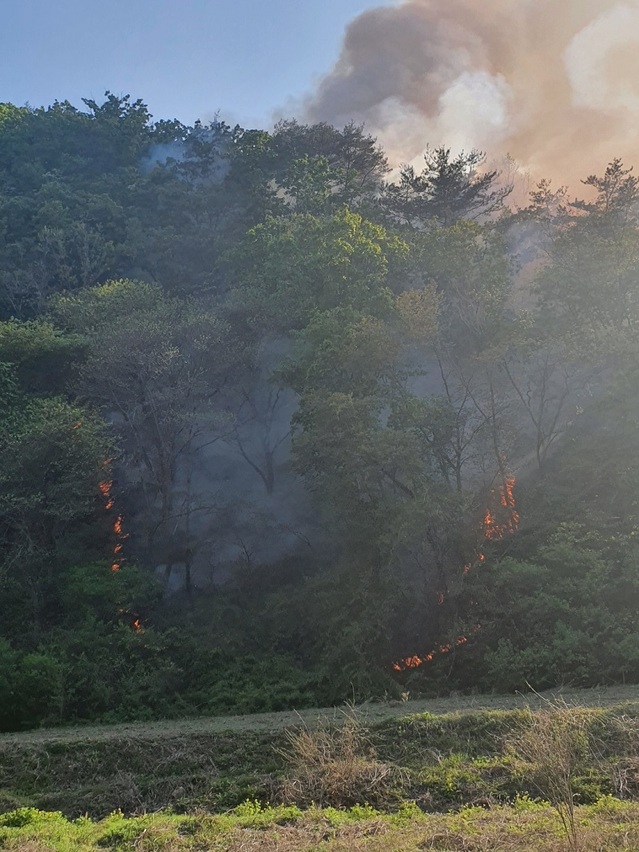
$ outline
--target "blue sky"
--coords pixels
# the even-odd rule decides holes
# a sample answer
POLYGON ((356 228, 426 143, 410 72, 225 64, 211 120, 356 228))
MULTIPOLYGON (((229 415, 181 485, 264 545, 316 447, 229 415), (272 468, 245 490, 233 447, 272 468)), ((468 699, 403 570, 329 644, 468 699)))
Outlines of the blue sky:
POLYGON ((189 124, 197 118, 209 120, 218 109, 224 119, 254 126, 267 126, 277 107, 290 114, 294 104, 335 61, 347 22, 365 9, 392 4, 383 0, 3 0, 0 36, 0 101, 37 106, 65 99, 81 107, 81 97, 100 99, 106 89, 144 99, 156 119, 176 117, 189 124))

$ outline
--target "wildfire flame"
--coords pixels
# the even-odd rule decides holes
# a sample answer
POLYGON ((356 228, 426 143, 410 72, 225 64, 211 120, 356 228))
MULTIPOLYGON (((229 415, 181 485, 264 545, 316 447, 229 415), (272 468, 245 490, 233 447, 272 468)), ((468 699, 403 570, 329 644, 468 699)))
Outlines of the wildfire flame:
MULTIPOLYGON (((497 490, 500 508, 493 512, 490 508, 486 509, 483 522, 483 530, 484 536, 488 541, 501 540, 506 536, 516 532, 519 525, 520 515, 516 507, 514 492, 516 481, 514 476, 508 474, 497 490)), ((422 657, 415 655, 395 662, 392 667, 395 671, 400 672, 418 668, 432 661, 437 656, 450 653, 453 649, 467 644, 470 639, 466 636, 459 636, 453 642, 440 646, 422 657)), ((486 561, 485 553, 479 552, 474 562, 466 563, 462 569, 465 576, 486 561)), ((444 603, 444 595, 440 592, 437 597, 439 606, 444 603)), ((476 625, 474 633, 481 631, 481 625, 476 625)))
MULTIPOLYGON (((113 549, 113 554, 115 558, 110 569, 114 572, 120 571, 122 564, 122 558, 120 555, 123 549, 122 541, 127 537, 123 530, 123 518, 121 514, 118 514, 113 524, 113 532, 116 538, 116 543, 113 549)), ((115 501, 112 495, 113 479, 106 479, 99 482, 98 486, 100 493, 105 501, 105 510, 109 511, 113 509, 115 505, 115 501)), ((103 466, 108 469, 112 459, 107 459, 103 461, 103 466)))
MULTIPOLYGON (((470 639, 466 636, 460 636, 451 642, 440 646, 422 657, 415 655, 396 662, 392 665, 394 670, 400 672, 410 669, 415 669, 434 660, 436 656, 448 654, 456 648, 467 644, 470 639)), ((480 631, 480 626, 476 625, 475 632, 480 631)))
POLYGON ((507 535, 512 534, 518 530, 520 516, 516 508, 516 503, 514 495, 514 489, 516 481, 514 476, 509 475, 505 477, 503 482, 498 489, 499 502, 502 509, 498 514, 488 508, 485 513, 483 525, 485 538, 489 540, 501 540, 507 535))
MULTIPOLYGON (((128 536, 123 530, 123 516, 119 513, 114 520, 112 529, 116 540, 113 549, 114 560, 111 566, 112 572, 118 572, 122 566, 122 561, 123 542, 128 536)), ((115 505, 115 501, 112 493, 113 483, 113 479, 105 479, 97 484, 101 495, 105 501, 105 510, 109 511, 113 509, 115 505)), ((130 625, 132 630, 137 633, 143 633, 144 629, 138 616, 122 608, 118 608, 117 613, 133 619, 130 625)), ((105 459, 103 463, 103 467, 108 470, 110 464, 113 459, 105 459)))

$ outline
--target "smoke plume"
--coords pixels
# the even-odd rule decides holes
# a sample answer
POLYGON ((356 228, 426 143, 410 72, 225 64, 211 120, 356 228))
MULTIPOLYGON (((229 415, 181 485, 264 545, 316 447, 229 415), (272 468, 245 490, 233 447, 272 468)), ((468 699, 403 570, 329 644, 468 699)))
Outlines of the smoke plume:
POLYGON ((338 62, 306 104, 306 119, 339 125, 355 119, 379 138, 394 162, 411 162, 428 146, 446 145, 457 150, 475 148, 487 151, 491 159, 509 155, 535 178, 548 177, 568 183, 601 171, 613 157, 622 157, 627 164, 639 159, 639 0, 404 0, 398 5, 369 10, 350 22, 338 62))

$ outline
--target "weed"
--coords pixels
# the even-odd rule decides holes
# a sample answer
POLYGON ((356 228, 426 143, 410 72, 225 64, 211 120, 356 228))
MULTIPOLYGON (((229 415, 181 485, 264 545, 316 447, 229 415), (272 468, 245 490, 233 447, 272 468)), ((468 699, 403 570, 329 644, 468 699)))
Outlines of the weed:
POLYGON ((567 706, 563 701, 548 702, 545 708, 536 712, 528 711, 526 725, 513 732, 509 738, 509 746, 513 755, 529 765, 532 782, 541 796, 550 803, 558 815, 570 848, 576 850, 582 848, 575 813, 575 778, 577 769, 587 756, 590 750, 589 732, 590 722, 587 715, 567 706))
POLYGON ((349 711, 341 725, 323 721, 312 729, 306 726, 286 732, 286 747, 280 751, 289 770, 281 786, 280 795, 282 800, 304 806, 313 805, 343 807, 387 801, 398 770, 390 765, 379 761, 357 716, 349 711))

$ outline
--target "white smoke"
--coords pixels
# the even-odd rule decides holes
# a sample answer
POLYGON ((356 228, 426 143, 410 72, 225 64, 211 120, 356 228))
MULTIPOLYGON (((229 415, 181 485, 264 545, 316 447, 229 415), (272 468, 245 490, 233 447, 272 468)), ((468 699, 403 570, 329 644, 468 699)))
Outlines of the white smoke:
POLYGON ((307 120, 342 124, 355 119, 378 137, 395 162, 411 162, 429 146, 445 145, 458 149, 480 148, 496 159, 509 155, 536 177, 546 176, 569 182, 603 170, 607 162, 618 155, 630 165, 639 155, 639 0, 457 0, 405 0, 398 5, 365 11, 348 26, 339 60, 305 104, 307 120))

